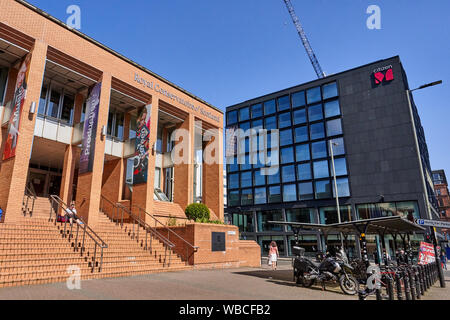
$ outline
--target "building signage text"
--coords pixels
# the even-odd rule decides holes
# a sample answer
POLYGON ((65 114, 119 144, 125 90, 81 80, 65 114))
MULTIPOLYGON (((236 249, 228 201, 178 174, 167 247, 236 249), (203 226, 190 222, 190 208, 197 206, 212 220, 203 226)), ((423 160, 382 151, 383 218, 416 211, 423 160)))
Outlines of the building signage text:
POLYGON ((374 70, 373 73, 375 84, 378 85, 382 83, 383 82, 389 82, 393 80, 394 80, 393 68, 392 65, 388 65, 390 66, 381 67, 374 70))

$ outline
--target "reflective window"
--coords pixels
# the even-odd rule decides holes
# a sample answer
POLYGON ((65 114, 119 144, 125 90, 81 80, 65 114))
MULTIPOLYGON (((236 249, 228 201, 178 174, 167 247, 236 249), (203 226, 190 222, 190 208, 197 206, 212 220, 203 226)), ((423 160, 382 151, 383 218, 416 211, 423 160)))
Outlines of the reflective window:
POLYGON ((334 82, 322 86, 323 96, 324 101, 325 99, 332 98, 338 96, 338 91, 336 82, 334 82))
POLYGON ((333 120, 327 121, 326 125, 327 127, 327 136, 333 136, 342 134, 342 125, 340 117, 339 119, 335 119, 333 120))
POLYGON ((265 118, 264 121, 264 125, 265 129, 269 130, 276 129, 277 129, 277 120, 276 116, 270 116, 272 117, 265 118))
POLYGON ((317 159, 327 157, 327 149, 326 142, 324 141, 320 141, 311 144, 312 153, 312 157, 313 159, 317 159))
POLYGON ((288 130, 283 130, 279 131, 280 142, 280 146, 282 146, 289 145, 293 143, 292 138, 292 130, 290 129, 286 129, 288 130))
MULTIPOLYGON (((339 219, 337 213, 337 209, 334 205, 334 207, 324 207, 319 209, 320 217, 320 223, 323 224, 329 224, 338 223, 339 219)), ((352 221, 351 216, 351 206, 339 206, 340 208, 340 216, 341 222, 345 222, 352 221)))
MULTIPOLYGON (((346 162, 346 158, 335 158, 334 161, 336 176, 340 176, 347 175, 347 169, 346 162)), ((332 160, 330 160, 330 168, 332 168, 332 160)), ((333 172, 331 172, 331 176, 333 176, 333 172)))
POLYGON ((314 178, 317 179, 328 177, 329 177, 328 166, 328 161, 326 160, 322 160, 324 161, 315 161, 313 164, 314 174, 314 178))
POLYGON ((280 225, 270 224, 266 222, 271 221, 283 221, 283 218, 281 210, 271 210, 267 211, 257 212, 258 226, 258 230, 259 232, 264 231, 282 231, 283 227, 280 225))
POLYGON ((399 215, 411 221, 415 218, 415 219, 419 219, 420 217, 418 206, 417 202, 413 201, 408 201, 410 202, 398 202, 396 203, 397 215, 399 215))
POLYGON ((241 188, 250 187, 252 186, 252 173, 251 171, 249 172, 242 172, 241 175, 241 188))
POLYGON ((288 147, 286 148, 282 148, 281 151, 281 163, 283 164, 290 163, 294 162, 294 154, 293 147, 288 147))
POLYGON ((249 122, 244 122, 239 124, 239 128, 243 130, 244 131, 243 135, 244 133, 244 136, 246 131, 250 129, 250 122, 248 121, 249 122))
POLYGON ((239 121, 244 121, 249 120, 250 116, 249 111, 249 107, 246 107, 239 109, 239 121))
POLYGON ((239 188, 239 173, 234 173, 236 174, 228 174, 228 188, 232 189, 239 188))
POLYGON ((296 201, 297 199, 297 195, 296 186, 295 184, 291 184, 289 185, 283 185, 283 201, 285 202, 296 201))
POLYGON ((314 209, 306 208, 299 208, 295 209, 286 209, 285 213, 286 215, 286 220, 289 222, 311 223, 314 223, 314 209))
POLYGON ((309 141, 308 130, 307 126, 302 126, 294 129, 295 135, 295 141, 296 143, 301 142, 309 141))
POLYGON ((280 183, 280 170, 277 170, 276 173, 268 175, 267 176, 267 180, 268 184, 275 184, 280 183))
POLYGON ((307 90, 307 100, 308 104, 319 102, 321 99, 321 91, 320 87, 317 87, 307 90))
POLYGON ((59 117, 58 116, 59 109, 59 105, 61 94, 56 90, 52 89, 51 92, 50 96, 50 100, 48 102, 47 112, 47 116, 55 118, 59 117))
POLYGON ((307 122, 306 115, 306 111, 303 107, 303 109, 295 110, 294 113, 294 125, 302 124, 307 122))
POLYGON ((274 149, 272 150, 268 150, 267 153, 268 160, 269 164, 266 166, 278 166, 279 162, 279 154, 278 149, 274 149))
POLYGON ((314 121, 321 120, 323 119, 322 104, 316 104, 318 105, 309 106, 308 108, 308 112, 309 120, 310 122, 314 121))
POLYGON ((276 112, 276 107, 275 100, 271 100, 264 103, 264 114, 267 115, 271 114, 276 112))
POLYGON ((45 115, 46 102, 47 88, 45 85, 42 87, 41 94, 38 109, 38 113, 44 115, 45 115))
POLYGON ((324 126, 324 125, 321 121, 320 123, 316 123, 311 125, 310 127, 310 131, 311 139, 312 140, 320 139, 325 137, 324 126))
POLYGON ((326 180, 324 181, 316 181, 315 184, 315 198, 318 199, 322 199, 331 198, 331 186, 330 181, 326 180))
POLYGON ((234 191, 228 191, 228 206, 236 206, 240 205, 239 192, 238 190, 234 191))
POLYGON ((256 170, 254 173, 254 186, 258 186, 265 185, 265 175, 262 175, 260 170, 256 170))
POLYGON ((332 142, 333 154, 334 156, 341 155, 345 154, 345 149, 344 142, 343 138, 336 138, 331 140, 332 142))
POLYGON ((263 115, 263 111, 262 104, 256 104, 251 107, 251 114, 252 118, 262 117, 261 116, 263 115))
POLYGON ((254 232, 254 228, 253 215, 252 213, 245 213, 241 214, 237 213, 233 213, 232 215, 233 221, 233 225, 238 226, 240 232, 254 232))
POLYGON ((231 111, 227 113, 227 125, 234 124, 237 122, 237 110, 233 110, 235 111, 231 111))
POLYGON ((269 186, 268 201, 270 203, 277 203, 281 202, 281 193, 280 186, 271 186, 270 188, 269 186))
POLYGON ((252 205, 253 203, 253 196, 252 189, 243 189, 241 192, 241 205, 252 205))
POLYGON ((278 105, 278 111, 282 111, 290 109, 290 100, 288 95, 286 96, 284 96, 277 99, 278 105))
POLYGON ((309 144, 304 144, 300 145, 297 145, 296 148, 296 161, 300 162, 301 161, 306 161, 310 160, 310 149, 309 144))
POLYGON ((291 166, 286 166, 282 167, 282 182, 284 183, 289 182, 293 182, 296 180, 295 171, 295 166, 293 165, 289 165, 291 166))
POLYGON ((301 164, 297 165, 297 171, 298 179, 301 180, 308 180, 312 179, 311 171, 311 167, 310 163, 303 163, 305 164, 301 164))
POLYGON ((325 108, 325 118, 337 116, 341 114, 340 111, 339 100, 334 100, 324 104, 325 108))
POLYGON ((305 99, 305 95, 304 91, 300 91, 292 94, 292 104, 293 108, 304 106, 306 103, 305 99))
POLYGON ((228 172, 235 172, 239 170, 239 165, 237 163, 237 157, 228 157, 227 160, 227 168, 228 172))
MULTIPOLYGON (((338 197, 348 197, 350 196, 350 192, 348 178, 337 178, 336 181, 338 192, 338 197)), ((336 197, 334 183, 333 181, 333 197, 336 197)))
POLYGON ((278 117, 279 123, 279 128, 283 128, 288 127, 292 125, 291 122, 291 113, 289 112, 285 112, 287 113, 279 114, 279 119, 278 117))
POLYGON ((257 204, 264 204, 267 202, 266 195, 266 188, 264 187, 262 188, 255 188, 254 203, 257 204))
POLYGON ((252 167, 252 165, 250 161, 250 157, 247 153, 245 156, 241 156, 240 158, 242 162, 241 162, 240 166, 241 170, 250 170, 252 167))
POLYGON ((257 120, 255 120, 251 122, 251 127, 256 130, 263 129, 263 120, 261 119, 257 120))
POLYGON ((300 183, 298 184, 298 188, 299 200, 301 201, 306 200, 310 200, 314 199, 314 194, 312 182, 306 182, 304 183, 300 183))

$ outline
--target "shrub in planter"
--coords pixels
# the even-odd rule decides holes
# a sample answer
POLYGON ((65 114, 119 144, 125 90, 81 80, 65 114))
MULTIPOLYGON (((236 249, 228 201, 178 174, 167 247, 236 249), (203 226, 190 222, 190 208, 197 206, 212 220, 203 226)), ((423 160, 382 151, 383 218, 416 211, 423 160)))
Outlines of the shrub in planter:
POLYGON ((185 213, 187 218, 191 220, 193 220, 197 222, 208 222, 210 218, 210 213, 209 208, 205 205, 201 203, 194 203, 185 208, 185 213))

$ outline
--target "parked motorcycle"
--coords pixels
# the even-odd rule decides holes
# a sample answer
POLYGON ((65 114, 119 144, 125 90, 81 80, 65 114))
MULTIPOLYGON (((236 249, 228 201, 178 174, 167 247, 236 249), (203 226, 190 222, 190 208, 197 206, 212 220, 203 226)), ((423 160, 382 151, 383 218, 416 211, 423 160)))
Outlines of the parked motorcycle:
POLYGON ((296 256, 293 263, 294 269, 294 277, 297 284, 301 284, 305 287, 310 287, 317 281, 321 281, 323 289, 325 288, 325 282, 329 281, 338 282, 344 294, 353 295, 357 294, 359 285, 357 279, 352 274, 353 269, 350 265, 345 251, 341 249, 336 253, 336 257, 325 255, 322 261, 317 263, 309 259, 304 256, 305 249, 297 246, 293 246, 293 252, 296 256))

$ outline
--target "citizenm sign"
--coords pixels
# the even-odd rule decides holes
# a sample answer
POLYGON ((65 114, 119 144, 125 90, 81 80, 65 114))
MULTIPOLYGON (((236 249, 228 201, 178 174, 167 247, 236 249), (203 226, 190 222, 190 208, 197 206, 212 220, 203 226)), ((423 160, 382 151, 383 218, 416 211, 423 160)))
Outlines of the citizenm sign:
POLYGON ((391 82, 394 78, 393 69, 392 65, 387 66, 378 68, 373 71, 373 76, 375 85, 379 85, 383 83, 391 82))

